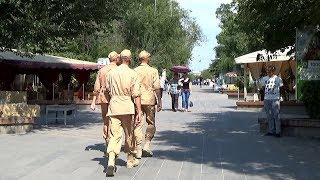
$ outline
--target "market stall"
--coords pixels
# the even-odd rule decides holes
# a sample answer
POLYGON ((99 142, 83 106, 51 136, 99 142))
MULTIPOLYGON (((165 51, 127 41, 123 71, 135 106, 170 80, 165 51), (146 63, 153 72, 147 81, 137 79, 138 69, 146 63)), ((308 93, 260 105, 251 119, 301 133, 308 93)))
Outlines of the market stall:
MULTIPOLYGON (((283 98, 288 101, 296 99, 295 94, 296 65, 293 51, 293 47, 290 46, 279 50, 271 53, 271 52, 264 50, 258 51, 241 56, 235 59, 236 64, 241 64, 244 70, 244 76, 252 78, 253 82, 257 82, 261 77, 266 76, 266 72, 265 67, 270 64, 274 65, 276 68, 276 74, 282 78, 284 82, 284 96, 283 98)), ((245 79, 244 86, 244 100, 248 102, 247 90, 248 78, 243 78, 245 79)), ((263 95, 260 90, 260 96, 259 100, 263 100, 263 95)), ((257 95, 258 92, 257 85, 254 93, 257 95)))
POLYGON ((87 91, 91 89, 86 85, 89 80, 90 74, 98 70, 98 64, 90 62, 84 61, 49 55, 45 55, 25 53, 14 51, 5 51, 0 53, 0 133, 17 133, 30 131, 40 116, 42 107, 50 105, 66 106, 79 103, 83 104, 85 100, 89 99, 87 91))
POLYGON ((31 54, 23 54, 13 51, 6 51, 4 52, 0 52, 0 91, 28 91, 28 100, 48 101, 49 100, 53 101, 58 100, 78 100, 73 98, 75 93, 80 100, 84 100, 88 97, 86 93, 87 88, 86 85, 87 84, 91 73, 98 70, 98 64, 90 62, 77 60, 68 58, 49 55, 31 54), (76 83, 72 83, 72 81, 76 81, 76 83))

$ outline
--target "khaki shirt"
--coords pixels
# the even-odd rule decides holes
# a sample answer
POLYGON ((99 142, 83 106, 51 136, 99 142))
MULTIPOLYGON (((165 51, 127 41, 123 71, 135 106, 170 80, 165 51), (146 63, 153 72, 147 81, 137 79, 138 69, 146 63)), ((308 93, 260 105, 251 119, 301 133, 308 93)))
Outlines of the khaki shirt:
POLYGON ((142 63, 141 65, 135 68, 135 70, 138 74, 139 79, 141 83, 141 104, 144 105, 154 105, 157 103, 155 94, 155 90, 160 89, 160 80, 158 70, 148 65, 149 64, 142 63))
POLYGON ((139 81, 137 73, 133 70, 129 68, 129 66, 122 64, 116 68, 111 71, 108 76, 106 86, 107 90, 109 93, 111 98, 110 100, 108 112, 108 116, 122 115, 135 114, 135 109, 134 105, 133 98, 138 97, 141 95, 140 90, 140 81, 139 81))
POLYGON ((97 103, 108 103, 108 102, 110 98, 108 94, 106 92, 106 80, 107 76, 111 70, 118 66, 113 62, 109 63, 111 64, 105 66, 99 70, 97 75, 94 87, 94 91, 93 92, 96 97, 97 95, 97 103))

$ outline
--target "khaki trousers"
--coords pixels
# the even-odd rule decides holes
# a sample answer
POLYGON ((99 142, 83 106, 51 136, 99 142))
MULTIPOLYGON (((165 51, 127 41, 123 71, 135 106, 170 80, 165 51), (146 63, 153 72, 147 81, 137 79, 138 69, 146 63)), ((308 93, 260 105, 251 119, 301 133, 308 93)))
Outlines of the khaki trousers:
POLYGON ((108 104, 106 103, 101 103, 101 107, 102 117, 104 123, 103 130, 104 135, 107 141, 109 139, 110 135, 110 119, 107 115, 108 111, 108 104))
POLYGON ((124 131, 125 137, 125 148, 124 150, 126 153, 133 154, 135 147, 133 139, 133 134, 134 124, 133 115, 121 115, 117 116, 111 116, 110 119, 110 137, 107 150, 107 153, 114 152, 117 156, 120 152, 122 143, 122 131, 124 131))
MULTIPOLYGON (((155 105, 143 105, 141 106, 143 114, 147 117, 146 118, 147 128, 145 134, 145 139, 146 141, 150 141, 152 140, 154 136, 156 131, 155 122, 155 105)), ((136 126, 134 130, 135 140, 136 138, 136 143, 137 147, 141 146, 143 139, 143 131, 144 121, 140 121, 142 122, 136 126)))

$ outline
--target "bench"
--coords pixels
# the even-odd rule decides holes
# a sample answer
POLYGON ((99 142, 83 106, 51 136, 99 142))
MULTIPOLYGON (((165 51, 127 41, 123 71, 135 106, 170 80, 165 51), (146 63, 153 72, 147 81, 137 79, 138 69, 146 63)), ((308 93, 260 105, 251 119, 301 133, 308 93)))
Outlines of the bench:
MULTIPOLYGON (((301 116, 300 118, 299 116, 293 117, 287 117, 283 116, 282 118, 281 116, 281 124, 282 134, 285 136, 293 136, 312 137, 319 138, 320 136, 320 120, 312 119, 305 117, 301 116)), ((257 119, 260 127, 260 132, 262 133, 266 133, 268 128, 268 123, 266 118, 265 117, 261 117, 257 119)))
POLYGON ((67 125, 67 121, 68 117, 67 113, 68 111, 72 111, 72 117, 70 118, 74 119, 76 116, 77 108, 78 107, 74 104, 70 105, 47 105, 46 108, 46 113, 45 117, 46 125, 48 124, 48 120, 51 119, 55 119, 56 121, 60 119, 64 120, 64 125, 67 125), (49 117, 48 116, 49 112, 55 112, 56 114, 56 116, 51 118, 49 117), (63 117, 58 117, 58 112, 63 112, 63 117))

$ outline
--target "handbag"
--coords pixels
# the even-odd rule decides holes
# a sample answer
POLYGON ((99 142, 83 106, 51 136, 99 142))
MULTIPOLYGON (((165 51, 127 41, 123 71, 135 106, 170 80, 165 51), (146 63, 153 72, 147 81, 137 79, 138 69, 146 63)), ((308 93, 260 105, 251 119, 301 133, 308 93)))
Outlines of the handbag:
POLYGON ((192 100, 191 99, 191 94, 189 98, 190 99, 189 102, 189 106, 192 107, 194 106, 194 104, 192 100))
POLYGON ((193 102, 191 101, 190 100, 189 106, 192 107, 194 106, 193 102))

